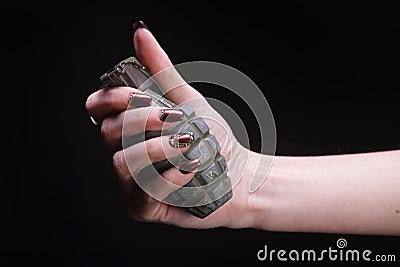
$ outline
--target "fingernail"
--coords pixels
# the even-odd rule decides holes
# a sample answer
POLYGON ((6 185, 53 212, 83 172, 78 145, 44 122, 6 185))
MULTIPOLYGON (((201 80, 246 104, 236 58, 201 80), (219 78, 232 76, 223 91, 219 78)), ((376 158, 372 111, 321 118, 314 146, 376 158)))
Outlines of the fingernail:
POLYGON ((187 146, 191 144, 194 140, 194 136, 192 132, 187 132, 189 133, 180 134, 176 134, 172 135, 169 139, 169 142, 172 147, 178 147, 178 148, 187 146))
POLYGON ((182 174, 186 174, 193 171, 193 170, 197 169, 200 165, 200 160, 198 159, 195 159, 185 162, 178 166, 179 170, 182 174))
POLYGON ((148 96, 149 95, 133 93, 131 94, 130 94, 128 98, 128 102, 129 106, 134 107, 143 107, 150 106, 152 102, 152 97, 148 96))
POLYGON ((148 30, 149 30, 145 23, 143 21, 139 20, 134 23, 133 24, 133 29, 134 33, 137 29, 141 28, 144 28, 148 30))
POLYGON ((159 118, 161 121, 170 122, 175 122, 183 120, 184 116, 183 112, 179 110, 169 109, 161 109, 159 112, 159 118))

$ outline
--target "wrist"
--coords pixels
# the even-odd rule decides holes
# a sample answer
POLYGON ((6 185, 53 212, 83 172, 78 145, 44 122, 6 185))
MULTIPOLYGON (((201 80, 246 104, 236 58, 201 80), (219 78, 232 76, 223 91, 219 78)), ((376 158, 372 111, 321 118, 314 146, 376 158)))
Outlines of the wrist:
POLYGON ((273 201, 274 195, 271 191, 275 182, 273 175, 274 171, 276 171, 276 166, 274 166, 276 158, 273 156, 251 152, 251 154, 248 166, 248 171, 245 180, 247 180, 248 208, 252 219, 250 227, 260 229, 269 230, 270 221, 274 219, 270 216, 265 216, 265 214, 269 214, 272 207, 271 204, 273 201), (267 165, 268 169, 266 170, 267 165))
POLYGON ((259 228, 260 215, 268 210, 269 199, 270 195, 265 193, 266 184, 268 184, 270 177, 269 173, 272 165, 273 156, 264 155, 254 152, 240 146, 240 152, 237 148, 237 154, 231 159, 228 175, 232 178, 233 192, 233 198, 230 204, 231 215, 227 227, 232 228, 259 228))
POLYGON ((241 177, 239 180, 233 180, 234 189, 233 194, 233 201, 230 203, 232 212, 227 227, 232 228, 254 228, 275 231, 292 231, 299 228, 296 217, 303 216, 307 203, 307 197, 310 180, 308 175, 304 170, 310 165, 309 161, 305 160, 301 157, 274 156, 257 153, 243 148, 232 160, 230 170, 232 171, 230 177, 234 178, 241 177), (246 162, 246 165, 241 163, 246 162))
POLYGON ((302 158, 298 157, 277 156, 273 156, 254 153, 251 157, 252 162, 248 165, 254 170, 250 174, 252 182, 257 181, 255 186, 249 185, 249 188, 257 189, 248 193, 248 203, 249 213, 252 217, 252 228, 262 229, 272 231, 292 231, 298 228, 296 221, 299 216, 302 216, 304 201, 303 193, 307 191, 309 181, 306 175, 301 175, 303 167, 302 158), (253 168, 258 164, 259 168, 253 168))
MULTIPOLYGON (((358 162, 357 157, 350 157, 355 160, 351 165, 352 160, 348 157, 333 156, 315 157, 276 156, 270 171, 262 186, 249 197, 253 204, 251 208, 255 217, 253 227, 271 231, 298 232, 320 232, 333 233, 344 232, 349 233, 358 231, 357 227, 366 223, 359 219, 350 221, 354 214, 359 213, 357 217, 362 218, 364 212, 355 206, 366 201, 358 198, 364 194, 356 194, 349 184, 355 183, 356 177, 348 177, 346 170, 358 162)), ((262 162, 264 156, 260 156, 262 162)))

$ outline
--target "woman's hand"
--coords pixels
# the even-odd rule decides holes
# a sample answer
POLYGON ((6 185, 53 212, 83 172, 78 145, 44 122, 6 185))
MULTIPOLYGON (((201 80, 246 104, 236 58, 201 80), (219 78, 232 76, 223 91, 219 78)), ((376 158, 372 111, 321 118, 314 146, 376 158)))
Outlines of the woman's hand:
MULTIPOLYGON (((207 121, 210 131, 217 139, 221 147, 221 154, 225 157, 228 167, 228 176, 232 178, 233 190, 233 197, 220 208, 204 219, 200 219, 186 212, 183 208, 172 206, 157 200, 143 191, 134 179, 143 168, 149 164, 148 160, 155 162, 183 153, 189 147, 176 148, 169 145, 167 136, 156 137, 123 149, 120 142, 124 135, 133 135, 148 130, 159 130, 171 127, 183 117, 178 111, 164 111, 171 112, 166 122, 160 108, 149 107, 152 99, 135 88, 125 87, 117 87, 99 90, 88 97, 86 105, 88 113, 97 121, 101 122, 101 133, 107 145, 114 154, 113 161, 115 169, 121 183, 122 191, 127 200, 129 213, 134 220, 161 222, 183 227, 204 228, 224 226, 233 228, 252 227, 254 216, 249 205, 249 199, 248 190, 251 174, 248 170, 255 169, 258 158, 255 154, 242 147, 234 137, 227 123, 207 102, 202 95, 189 85, 185 83, 175 70, 167 55, 159 45, 151 33, 145 28, 141 27, 134 33, 134 44, 136 55, 140 62, 147 67, 152 75, 158 74, 162 71, 169 70, 160 79, 161 87, 167 87, 172 81, 182 85, 166 93, 167 97, 177 104, 187 103, 194 108, 197 116, 213 118, 207 121), (128 110, 128 103, 131 103, 128 110)), ((183 186, 193 178, 195 172, 183 173, 177 167, 173 167, 160 174, 162 178, 176 185, 183 186)), ((156 183, 150 186, 160 188, 159 193, 165 197, 175 189, 169 183, 158 178, 156 183)), ((196 169, 198 163, 194 160, 190 166, 196 169)))
MULTIPOLYGON (((149 108, 149 99, 134 88, 122 87, 98 90, 89 97, 86 104, 89 114, 101 123, 101 131, 107 145, 114 153, 114 166, 120 180, 123 193, 127 200, 130 214, 134 219, 148 221, 161 222, 183 227, 200 228, 222 227, 239 228, 250 227, 276 231, 345 233, 400 235, 400 188, 398 166, 400 159, 400 150, 383 152, 343 155, 304 157, 273 157, 273 166, 269 171, 271 156, 258 154, 245 149, 237 142, 225 120, 217 113, 195 89, 183 82, 181 86, 166 93, 167 97, 177 104, 188 103, 196 110, 196 115, 214 118, 207 122, 211 133, 216 136, 221 146, 221 153, 227 161, 228 173, 233 185, 233 198, 203 220, 188 213, 183 209, 163 203, 145 193, 133 179, 149 162, 144 159, 155 162, 184 152, 187 148, 175 148, 169 145, 167 136, 158 137, 133 145, 122 150, 121 145, 122 134, 133 134, 146 130, 158 130, 172 126, 174 122, 164 122, 158 108, 149 108), (249 193, 253 180, 262 181, 268 176, 255 192, 249 193), (128 99, 132 96, 133 107, 127 111, 128 99)), ((135 52, 139 60, 148 67, 152 75, 167 69, 171 70, 160 80, 162 85, 184 81, 174 70, 170 61, 149 31, 139 27, 134 36, 135 52)), ((151 186, 159 188, 161 193, 166 196, 174 190, 167 181, 183 186, 193 178, 193 172, 183 173, 176 166, 160 174, 163 178, 151 186)), ((173 120, 179 120, 181 116, 179 112, 172 116, 173 120)))

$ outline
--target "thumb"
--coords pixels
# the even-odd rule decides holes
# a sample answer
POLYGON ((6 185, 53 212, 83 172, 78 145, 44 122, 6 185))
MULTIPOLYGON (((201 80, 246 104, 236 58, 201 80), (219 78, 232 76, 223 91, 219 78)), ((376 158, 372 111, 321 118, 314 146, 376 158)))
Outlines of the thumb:
POLYGON ((142 64, 148 68, 151 75, 154 75, 159 72, 165 69, 173 67, 173 66, 166 53, 160 46, 145 24, 141 21, 136 21, 133 26, 135 32, 133 37, 135 53, 138 59, 142 64))
POLYGON ((142 21, 138 21, 133 25, 135 32, 133 37, 135 53, 138 59, 149 71, 151 75, 156 75, 155 77, 169 99, 177 104, 180 104, 191 99, 202 97, 199 93, 186 83, 174 67, 165 51, 161 47, 155 38, 142 21))

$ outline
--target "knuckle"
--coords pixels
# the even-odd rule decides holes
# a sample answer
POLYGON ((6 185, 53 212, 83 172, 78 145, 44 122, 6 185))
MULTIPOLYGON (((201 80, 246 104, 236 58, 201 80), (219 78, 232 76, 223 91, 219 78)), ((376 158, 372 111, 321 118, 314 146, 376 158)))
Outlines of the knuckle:
POLYGON ((146 141, 145 144, 145 149, 147 154, 150 159, 154 158, 154 153, 156 153, 156 145, 153 140, 153 139, 146 141))
POLYGON ((109 109, 114 107, 115 103, 114 104, 115 98, 113 95, 113 93, 107 93, 109 94, 105 94, 104 99, 104 106, 109 109))
POLYGON ((164 173, 163 178, 166 180, 171 183, 175 185, 181 185, 182 181, 182 177, 179 176, 181 175, 165 175, 164 173))
POLYGON ((101 127, 101 134, 103 138, 104 139, 109 140, 107 139, 112 139, 111 132, 111 120, 109 118, 105 118, 102 122, 101 127))
POLYGON ((125 178, 128 176, 125 166, 125 162, 124 153, 121 151, 117 151, 113 156, 113 165, 116 172, 118 176, 125 178))
POLYGON ((174 215, 177 213, 171 212, 171 207, 167 206, 166 207, 164 213, 160 216, 159 221, 161 223, 167 223, 169 224, 174 221, 175 217, 174 215))
POLYGON ((145 142, 145 146, 146 152, 148 157, 152 162, 160 160, 164 158, 163 154, 164 152, 162 144, 160 140, 160 138, 155 138, 148 140, 145 142))
POLYGON ((95 93, 92 93, 87 99, 85 105, 86 111, 90 114, 92 113, 95 106, 95 93))
POLYGON ((162 127, 163 126, 163 122, 161 121, 159 116, 160 112, 163 109, 159 108, 149 108, 148 110, 144 109, 145 113, 144 118, 146 118, 146 129, 157 129, 162 127))

